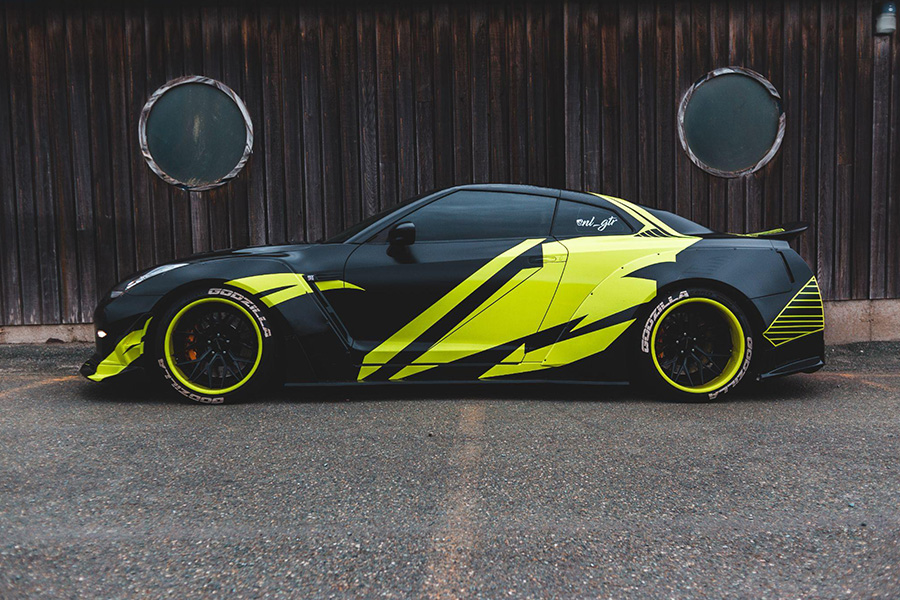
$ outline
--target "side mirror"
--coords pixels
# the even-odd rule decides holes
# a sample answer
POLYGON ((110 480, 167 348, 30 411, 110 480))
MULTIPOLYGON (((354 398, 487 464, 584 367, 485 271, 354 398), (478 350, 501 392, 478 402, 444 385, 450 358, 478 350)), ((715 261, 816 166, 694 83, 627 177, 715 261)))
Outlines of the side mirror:
POLYGON ((415 225, 411 222, 401 222, 390 229, 388 233, 388 241, 391 246, 405 246, 413 244, 416 239, 416 230, 415 225))

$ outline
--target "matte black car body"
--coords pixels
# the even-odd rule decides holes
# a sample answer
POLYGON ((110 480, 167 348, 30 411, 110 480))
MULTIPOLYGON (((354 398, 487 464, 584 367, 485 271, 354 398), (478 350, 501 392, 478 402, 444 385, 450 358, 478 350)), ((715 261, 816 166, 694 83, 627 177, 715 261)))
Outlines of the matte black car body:
MULTIPOLYGON (((690 285, 718 290, 738 304, 749 320, 755 337, 751 370, 759 379, 822 367, 824 352, 821 299, 809 266, 776 234, 753 236, 716 233, 669 213, 647 209, 613 198, 586 193, 515 185, 470 185, 447 189, 420 197, 349 231, 331 242, 257 247, 203 254, 178 262, 184 265, 155 275, 126 290, 124 281, 101 301, 95 312, 95 327, 106 335, 97 339, 96 353, 82 366, 82 375, 98 381, 153 364, 145 352, 163 310, 187 289, 236 289, 266 302, 269 325, 280 341, 280 365, 287 383, 408 381, 555 380, 619 383, 631 378, 634 354, 640 346, 644 319, 654 300, 669 290, 690 285), (519 194, 555 203, 553 228, 561 217, 562 201, 615 215, 621 233, 608 236, 552 235, 550 228, 544 235, 391 244, 387 232, 422 207, 458 192, 473 194, 519 194), (812 325, 795 327, 785 322, 800 303, 813 307, 812 325)), ((584 218, 577 226, 598 227, 584 218)))

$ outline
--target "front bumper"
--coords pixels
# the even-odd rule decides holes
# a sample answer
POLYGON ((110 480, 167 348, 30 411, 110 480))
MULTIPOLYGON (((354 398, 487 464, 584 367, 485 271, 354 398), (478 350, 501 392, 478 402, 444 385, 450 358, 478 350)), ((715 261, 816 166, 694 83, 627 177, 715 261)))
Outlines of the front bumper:
POLYGON ((139 320, 138 325, 121 338, 112 351, 104 357, 100 352, 96 353, 80 368, 80 373, 87 378, 94 381, 101 381, 121 374, 138 366, 137 362, 144 353, 145 338, 152 319, 148 316, 139 320))
POLYGON ((99 353, 95 352, 92 356, 86 360, 79 370, 79 373, 85 378, 93 380, 92 377, 96 374, 98 365, 103 360, 99 353))
POLYGON ((84 362, 79 371, 82 376, 93 381, 102 381, 108 378, 118 376, 135 371, 143 371, 143 365, 138 361, 117 366, 119 367, 107 369, 101 366, 105 358, 98 353, 94 353, 88 360, 84 362))
POLYGON ((107 334, 104 338, 96 337, 96 352, 81 366, 80 374, 93 381, 102 381, 142 367, 145 343, 149 342, 148 333, 152 321, 151 310, 157 299, 143 296, 132 296, 125 294, 114 299, 107 297, 98 306, 94 315, 95 330, 103 330, 107 334))

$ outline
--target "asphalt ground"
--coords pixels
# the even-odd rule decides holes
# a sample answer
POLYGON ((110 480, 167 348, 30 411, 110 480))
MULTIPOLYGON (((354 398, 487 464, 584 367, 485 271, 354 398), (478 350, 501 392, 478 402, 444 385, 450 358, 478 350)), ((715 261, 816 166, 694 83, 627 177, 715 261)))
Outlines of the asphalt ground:
POLYGON ((213 407, 180 403, 141 383, 97 386, 74 375, 87 346, 0 346, 0 598, 172 598, 520 597, 898 598, 900 588, 900 344, 866 344, 830 349, 826 370, 740 388, 723 402, 705 405, 658 403, 628 388, 534 385, 399 386, 289 389, 253 403, 213 407))

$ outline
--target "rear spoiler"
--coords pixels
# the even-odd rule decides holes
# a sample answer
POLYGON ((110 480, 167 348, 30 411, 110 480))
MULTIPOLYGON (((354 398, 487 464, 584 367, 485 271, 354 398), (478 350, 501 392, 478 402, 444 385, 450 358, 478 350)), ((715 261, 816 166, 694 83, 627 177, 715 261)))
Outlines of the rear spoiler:
POLYGON ((731 234, 743 237, 748 237, 773 240, 789 241, 803 234, 808 229, 809 224, 805 222, 792 222, 777 228, 753 233, 739 234, 731 234))

